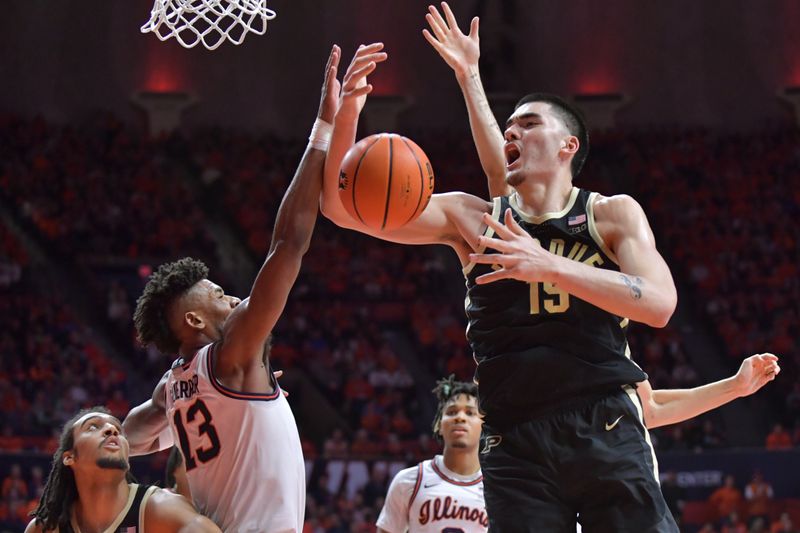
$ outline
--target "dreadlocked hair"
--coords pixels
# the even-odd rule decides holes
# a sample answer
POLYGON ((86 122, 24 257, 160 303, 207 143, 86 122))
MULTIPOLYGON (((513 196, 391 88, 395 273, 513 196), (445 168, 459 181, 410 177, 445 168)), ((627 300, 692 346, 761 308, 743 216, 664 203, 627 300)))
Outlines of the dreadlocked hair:
POLYGON ((201 261, 187 257, 179 260, 161 265, 148 281, 142 294, 138 300, 133 319, 139 340, 145 346, 153 344, 161 351, 165 353, 176 353, 180 346, 180 341, 170 328, 167 311, 175 301, 195 284, 208 276, 208 267, 201 261))
POLYGON ((442 417, 446 406, 452 399, 462 394, 478 398, 478 392, 477 385, 470 382, 461 382, 455 380, 455 374, 451 375, 436 382, 436 387, 432 390, 438 401, 438 405, 432 427, 434 435, 438 440, 442 439, 440 434, 442 417))
MULTIPOLYGON (((54 454, 51 468, 38 505, 29 515, 34 518, 37 525, 42 525, 43 531, 51 531, 57 528, 61 531, 70 531, 70 525, 71 510, 78 497, 74 474, 71 468, 63 463, 63 454, 74 448, 74 424, 82 417, 89 413, 95 413, 112 414, 109 410, 102 405, 81 410, 63 425, 58 449, 54 454)), ((132 483, 134 479, 129 469, 125 478, 132 483)))

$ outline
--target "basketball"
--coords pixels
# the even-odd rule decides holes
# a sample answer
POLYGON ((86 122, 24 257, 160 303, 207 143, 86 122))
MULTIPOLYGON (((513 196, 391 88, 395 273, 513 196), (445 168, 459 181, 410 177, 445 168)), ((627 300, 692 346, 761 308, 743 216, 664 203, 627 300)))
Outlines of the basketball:
POLYGON ((351 217, 373 230, 388 231, 402 227, 416 218, 428 205, 434 186, 434 175, 428 158, 421 148, 408 138, 393 133, 380 133, 364 138, 352 147, 345 156, 339 176, 339 193, 341 201, 351 217))

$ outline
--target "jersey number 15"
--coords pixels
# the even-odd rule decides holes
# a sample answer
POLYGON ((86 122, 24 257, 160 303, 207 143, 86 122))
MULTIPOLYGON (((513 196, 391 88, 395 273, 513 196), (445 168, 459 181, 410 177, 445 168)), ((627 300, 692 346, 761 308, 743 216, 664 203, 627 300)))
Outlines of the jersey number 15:
POLYGON ((569 294, 550 283, 539 282, 529 283, 530 291, 530 314, 538 314, 545 312, 552 314, 557 313, 562 313, 568 310, 570 305, 569 298, 569 294))

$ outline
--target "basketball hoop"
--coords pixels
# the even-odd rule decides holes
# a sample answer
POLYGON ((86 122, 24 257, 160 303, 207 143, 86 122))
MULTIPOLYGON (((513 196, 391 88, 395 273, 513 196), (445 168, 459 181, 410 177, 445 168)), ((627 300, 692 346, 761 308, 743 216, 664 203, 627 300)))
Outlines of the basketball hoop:
POLYGON ((155 0, 150 20, 140 28, 142 33, 153 32, 162 42, 174 36, 183 47, 192 48, 201 42, 208 50, 214 50, 227 40, 237 45, 242 43, 249 31, 262 36, 267 30, 267 21, 275 19, 276 13, 266 8, 266 0, 155 0))

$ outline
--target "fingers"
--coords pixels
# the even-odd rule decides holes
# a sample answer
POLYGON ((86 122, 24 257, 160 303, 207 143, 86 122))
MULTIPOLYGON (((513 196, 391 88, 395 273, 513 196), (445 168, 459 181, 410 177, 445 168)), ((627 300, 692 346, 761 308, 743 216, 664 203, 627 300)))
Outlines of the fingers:
POLYGON ((495 231, 495 233, 503 239, 506 240, 510 239, 514 237, 514 233, 510 230, 504 225, 498 221, 495 221, 489 213, 484 213, 483 218, 483 222, 495 231))
POLYGON ((446 36, 449 31, 449 28, 439 12, 432 4, 428 8, 429 13, 425 15, 426 20, 436 36, 441 40, 446 36))
POLYGON ((281 378, 283 374, 283 370, 273 371, 273 376, 277 379, 281 378))
POLYGON ((446 20, 448 25, 451 30, 455 29, 460 32, 457 22, 453 13, 447 2, 441 2, 442 9, 445 15, 446 20))
POLYGON ((502 240, 488 237, 484 236, 480 236, 478 240, 479 246, 485 249, 489 248, 497 251, 503 253, 513 253, 517 248, 513 246, 502 240))
POLYGON ((521 236, 526 234, 526 233, 517 222, 513 217, 512 211, 510 208, 505 211, 505 226, 509 229, 514 233, 521 236))
POLYGON ((326 78, 332 67, 335 71, 338 67, 341 51, 338 45, 334 44, 329 55, 325 68, 326 78))
POLYGON ((475 16, 472 20, 470 26, 469 38, 475 39, 478 38, 479 32, 479 17, 475 16))
POLYGON ((354 90, 356 90, 361 82, 365 82, 365 78, 376 69, 377 65, 375 62, 370 62, 351 73, 346 79, 343 86, 343 95, 351 95, 354 90))
POLYGON ((441 53, 443 50, 442 45, 427 29, 423 29, 422 32, 423 36, 434 48, 437 52, 441 53))
POLYGON ((515 260, 501 254, 481 254, 473 253, 469 255, 470 261, 477 264, 487 264, 492 265, 496 264, 505 267, 515 264, 515 260))
POLYGON ((480 285, 495 282, 500 280, 507 279, 511 278, 510 272, 505 269, 500 269, 480 276, 476 278, 476 283, 480 285))

